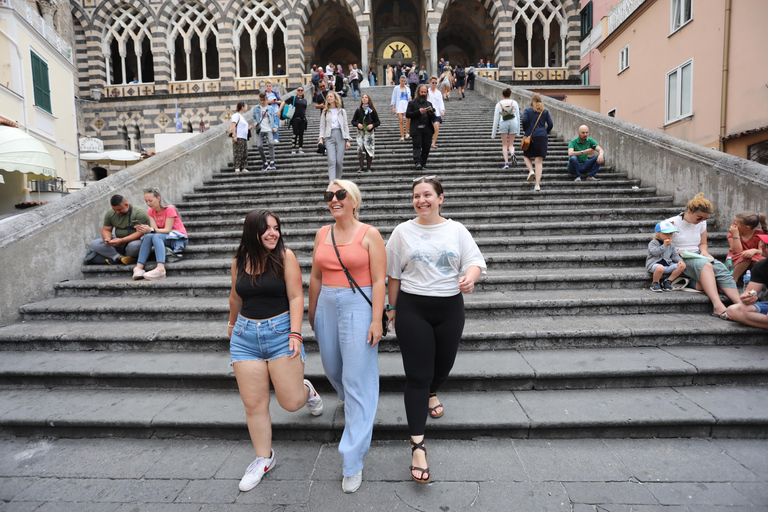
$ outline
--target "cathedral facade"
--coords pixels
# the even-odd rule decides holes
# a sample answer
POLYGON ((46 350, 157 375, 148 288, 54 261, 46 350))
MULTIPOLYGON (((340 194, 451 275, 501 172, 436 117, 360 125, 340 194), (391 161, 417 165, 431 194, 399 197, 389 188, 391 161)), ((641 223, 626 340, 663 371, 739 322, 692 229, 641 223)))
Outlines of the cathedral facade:
POLYGON ((79 97, 100 99, 83 103, 81 135, 102 138, 106 149, 154 150, 154 134, 178 132, 177 115, 183 131, 195 131, 228 121, 235 104, 242 99, 253 106, 259 90, 267 79, 289 90, 308 81, 312 64, 356 63, 365 71, 371 66, 382 85, 385 65, 415 62, 435 74, 439 57, 467 66, 483 60, 496 66, 486 72, 501 81, 520 83, 571 83, 579 77, 579 1, 573 0, 136 0, 71 0, 79 97))

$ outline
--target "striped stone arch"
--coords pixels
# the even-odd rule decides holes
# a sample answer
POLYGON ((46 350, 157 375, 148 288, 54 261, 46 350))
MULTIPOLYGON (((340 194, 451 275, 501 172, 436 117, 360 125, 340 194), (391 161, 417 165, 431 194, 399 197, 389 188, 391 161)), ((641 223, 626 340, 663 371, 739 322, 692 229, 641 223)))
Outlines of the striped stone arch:
POLYGON ((89 72, 90 66, 88 50, 88 43, 91 26, 89 18, 79 5, 71 3, 71 12, 73 20, 74 38, 74 56, 78 79, 78 93, 80 97, 86 97, 90 95, 91 86, 89 72))
POLYGON ((166 0, 158 10, 157 21, 158 27, 165 31, 170 30, 170 26, 172 19, 176 13, 177 9, 181 8, 188 3, 199 3, 203 5, 211 11, 213 15, 213 19, 222 33, 224 27, 231 27, 231 22, 224 17, 224 12, 217 2, 205 0, 166 0))
POLYGON ((139 11, 148 21, 155 28, 154 24, 156 16, 152 9, 142 0, 136 0, 129 2, 125 0, 106 0, 98 5, 92 16, 92 29, 101 36, 106 29, 107 22, 114 12, 116 10, 124 6, 132 7, 139 11))
POLYGON ((363 13, 358 3, 354 0, 300 0, 296 8, 296 13, 298 20, 302 27, 307 24, 313 12, 323 3, 330 1, 335 2, 343 6, 353 17, 358 26, 369 25, 369 21, 368 16, 363 13))

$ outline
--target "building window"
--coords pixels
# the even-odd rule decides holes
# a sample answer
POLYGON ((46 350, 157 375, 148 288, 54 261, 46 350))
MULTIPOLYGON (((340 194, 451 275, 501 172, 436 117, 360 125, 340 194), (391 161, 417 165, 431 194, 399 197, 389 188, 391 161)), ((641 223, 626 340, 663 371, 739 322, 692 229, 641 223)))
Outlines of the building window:
POLYGON ((672 122, 692 114, 692 73, 693 61, 690 60, 679 67, 669 72, 666 79, 666 123, 672 122))
POLYGON ((563 67, 565 62, 566 39, 568 26, 565 10, 560 0, 530 0, 525 3, 521 2, 515 3, 512 17, 513 39, 513 65, 517 68, 544 68, 563 67))
POLYGON ((589 1, 580 12, 580 41, 582 41, 589 36, 593 27, 592 23, 593 17, 593 8, 592 1, 589 1))
POLYGON ((610 117, 615 118, 616 116, 616 108, 609 110, 607 114, 610 117))
POLYGON ((172 81, 219 79, 219 55, 218 48, 219 36, 213 13, 203 5, 197 2, 191 2, 182 6, 175 15, 171 25, 171 31, 168 38, 168 50, 171 56, 172 81))
POLYGON ((580 74, 581 81, 581 85, 590 85, 590 77, 589 66, 588 66, 582 70, 580 74))
POLYGON ((33 50, 31 53, 31 62, 34 93, 34 105, 52 114, 49 79, 49 72, 47 63, 40 58, 33 50))
POLYGON ((620 73, 629 67, 629 45, 627 45, 619 51, 619 72, 620 73))
POLYGON ((670 32, 673 33, 692 20, 692 0, 671 0, 671 28, 670 32))
POLYGON ((103 41, 103 50, 105 57, 108 84, 147 83, 154 82, 153 58, 151 44, 152 38, 147 20, 135 7, 124 6, 117 9, 111 16, 106 26, 103 41))
POLYGON ((284 18, 276 4, 271 0, 254 0, 246 5, 238 14, 235 26, 235 37, 233 38, 236 54, 237 76, 242 77, 260 76, 267 75, 272 76, 278 64, 287 69, 286 63, 285 40, 286 30, 284 18))
POLYGON ((748 146, 748 159, 759 163, 764 165, 768 165, 768 140, 751 145, 748 146))

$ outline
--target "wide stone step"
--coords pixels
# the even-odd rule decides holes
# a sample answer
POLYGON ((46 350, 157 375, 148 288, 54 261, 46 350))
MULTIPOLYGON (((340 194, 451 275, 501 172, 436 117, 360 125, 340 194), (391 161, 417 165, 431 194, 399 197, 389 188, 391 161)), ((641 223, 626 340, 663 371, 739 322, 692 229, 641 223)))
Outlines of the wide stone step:
MULTIPOLYGON (((644 289, 607 289, 593 290, 560 289, 554 290, 492 291, 475 293, 464 298, 467 319, 540 317, 549 316, 592 316, 675 312, 692 313, 705 313, 712 310, 711 301, 702 293, 654 293, 644 289)), ((63 297, 49 299, 25 305, 20 308, 24 320, 94 321, 125 321, 138 317, 146 319, 189 320, 195 319, 214 320, 226 320, 229 312, 229 302, 223 297, 190 297, 185 293, 178 297, 163 297, 162 304, 154 304, 149 309, 145 300, 127 301, 119 297, 63 297)))
MULTIPOLYGON (((687 347, 529 350, 497 350, 490 357, 487 351, 462 351, 457 358, 449 379, 441 389, 445 391, 498 391, 519 390, 621 388, 661 386, 726 385, 768 385, 768 346, 687 347)), ((228 352, 195 353, 191 352, 57 352, 5 351, 0 362, 0 386, 6 389, 30 388, 79 389, 127 388, 140 389, 238 389, 228 352)), ((405 383, 401 354, 383 351, 378 357, 381 392, 401 392, 405 383)), ((332 393, 332 387, 325 375, 318 352, 308 352, 304 374, 320 392, 332 393)))
MULTIPOLYGON (((718 319, 707 314, 674 313, 636 314, 617 316, 576 316, 565 319, 561 316, 531 318, 488 318, 466 321, 460 350, 499 350, 545 348, 552 349, 678 346, 683 345, 708 346, 765 344, 764 331, 718 319)), ((209 320, 194 319, 181 321, 151 318, 139 320, 135 317, 118 323, 76 321, 63 323, 56 321, 21 322, 0 328, 0 350, 11 351, 79 350, 98 351, 139 351, 143 352, 184 351, 201 352, 230 350, 225 319, 209 320)), ((317 351, 317 344, 306 318, 302 328, 307 352, 317 351)), ((399 351, 395 333, 389 333, 380 343, 380 352, 399 351)))
MULTIPOLYGON (((768 431, 768 386, 665 386, 639 389, 534 390, 521 391, 446 392, 439 395, 447 413, 439 420, 429 420, 430 438, 473 438, 479 436, 531 437, 763 437, 768 431)), ((225 439, 248 437, 242 401, 235 390, 165 390, 123 389, 73 390, 67 389, 22 389, 6 391, 0 410, 0 428, 13 435, 44 435, 64 437, 167 437, 183 436, 225 439)), ((325 393, 323 415, 313 418, 305 408, 293 414, 284 411, 274 398, 269 402, 274 438, 306 439, 329 442, 340 437, 345 424, 342 404, 330 393, 325 393)), ((384 392, 380 394, 374 428, 374 438, 401 438, 408 435, 402 393, 384 392)))

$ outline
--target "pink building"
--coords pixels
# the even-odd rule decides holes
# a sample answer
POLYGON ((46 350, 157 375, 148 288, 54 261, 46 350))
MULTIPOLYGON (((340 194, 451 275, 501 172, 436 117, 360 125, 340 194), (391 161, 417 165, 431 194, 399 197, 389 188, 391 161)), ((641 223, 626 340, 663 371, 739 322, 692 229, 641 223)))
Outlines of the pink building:
POLYGON ((635 124, 704 146, 719 149, 733 155, 768 164, 768 31, 768 0, 623 0, 602 19, 602 41, 596 46, 600 53, 601 112, 635 124))
POLYGON ((579 12, 580 16, 580 73, 582 85, 600 85, 600 51, 596 48, 602 40, 602 34, 601 19, 608 14, 616 0, 580 0, 579 12))

